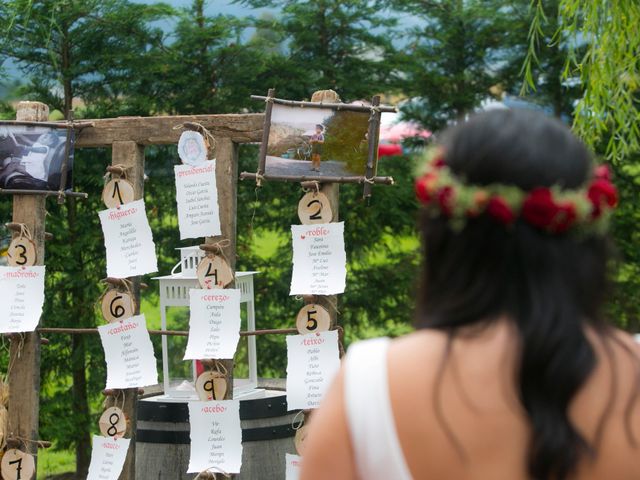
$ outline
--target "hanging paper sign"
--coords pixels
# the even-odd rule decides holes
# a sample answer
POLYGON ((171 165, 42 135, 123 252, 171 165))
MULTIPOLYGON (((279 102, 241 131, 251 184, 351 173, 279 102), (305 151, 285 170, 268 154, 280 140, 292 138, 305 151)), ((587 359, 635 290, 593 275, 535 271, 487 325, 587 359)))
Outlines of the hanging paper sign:
POLYGON ((45 266, 19 267, 2 267, 0 269, 0 333, 19 332, 27 332, 34 331, 38 324, 41 316, 44 299, 45 266))
POLYGON ((20 450, 14 449, 8 449, 2 457, 2 460, 0 466, 2 478, 5 480, 30 480, 34 477, 35 471, 35 462, 33 456, 20 450))
POLYGON ((325 308, 317 304, 307 304, 298 313, 296 321, 296 328, 300 334, 306 334, 320 332, 329 330, 331 321, 329 313, 325 308))
POLYGON ((197 277, 202 288, 207 289, 222 289, 234 280, 233 272, 226 261, 221 256, 205 256, 199 263, 196 271, 197 277))
POLYGON ((203 136, 197 132, 188 130, 182 133, 179 139, 178 146, 178 154, 182 162, 187 165, 199 165, 207 160, 207 148, 203 136))
POLYGON ((302 458, 297 455, 285 453, 286 466, 285 475, 285 480, 299 480, 300 475, 301 463, 302 458))
POLYGON ((133 298, 128 292, 121 292, 115 289, 109 289, 102 298, 101 307, 102 315, 108 323, 111 323, 129 318, 133 316, 135 311, 135 303, 133 298))
POLYGON ((123 178, 113 178, 104 186, 102 194, 102 199, 107 208, 114 208, 134 201, 134 188, 132 183, 123 178))
POLYGON ((293 271, 290 291, 290 295, 307 294, 330 295, 344 292, 346 281, 346 256, 344 244, 344 222, 313 225, 291 225, 293 244, 293 271))
POLYGON ((205 371, 197 378, 195 388, 199 399, 204 401, 217 400, 223 400, 226 394, 227 388, 227 381, 226 377, 222 372, 214 371, 205 371))
POLYGON ((130 443, 130 439, 105 437, 94 435, 91 459, 87 480, 117 480, 122 471, 130 443))
POLYGON ((294 439, 294 445, 298 454, 303 456, 305 442, 306 442, 308 431, 306 424, 299 427, 296 431, 294 439))
POLYGON ((124 389, 158 384, 157 365, 145 318, 143 314, 123 321, 98 327, 107 365, 107 376, 106 389, 124 389))
POLYGON ((234 357, 240 337, 239 333, 241 325, 240 304, 240 289, 227 289, 216 291, 205 289, 189 289, 190 305, 189 336, 184 359, 230 359, 234 357))
POLYGON ((7 251, 7 259, 10 266, 18 267, 35 265, 37 257, 35 243, 30 239, 24 236, 18 236, 11 241, 7 251))
POLYGON ((298 203, 298 215, 302 224, 310 224, 327 223, 331 222, 333 215, 329 200, 325 194, 320 192, 307 192, 298 203))
POLYGON ((115 437, 119 438, 125 435, 127 427, 127 421, 124 413, 119 407, 110 407, 104 411, 99 420, 99 428, 103 436, 108 437, 115 437))
POLYGON ((157 271, 157 262, 152 234, 146 215, 144 200, 137 200, 119 208, 113 208, 99 212, 105 242, 107 261, 107 273, 108 277, 124 278, 152 273, 157 271))
POLYGON ((340 365, 338 341, 338 332, 334 330, 315 334, 286 336, 288 354, 287 373, 287 398, 288 410, 318 408, 323 397, 340 365))
POLYGON ((240 472, 242 455, 242 435, 239 410, 239 400, 188 402, 191 444, 189 465, 186 473, 195 473, 214 468, 231 474, 240 472))

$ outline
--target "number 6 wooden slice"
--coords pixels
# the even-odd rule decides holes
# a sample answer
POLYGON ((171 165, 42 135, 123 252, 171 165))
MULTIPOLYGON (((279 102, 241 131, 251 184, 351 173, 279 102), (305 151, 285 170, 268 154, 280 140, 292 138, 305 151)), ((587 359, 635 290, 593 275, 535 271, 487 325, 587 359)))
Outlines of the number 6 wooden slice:
POLYGON ((328 197, 324 193, 318 192, 307 192, 298 203, 298 214, 302 224, 308 224, 327 223, 331 222, 333 215, 328 197))
POLYGON ((122 437, 126 433, 127 425, 126 418, 124 413, 119 407, 110 407, 104 411, 99 420, 99 428, 103 436, 118 438, 122 437))
POLYGON ((199 263, 197 269, 197 277, 202 288, 209 289, 223 288, 233 281, 233 273, 227 262, 219 256, 215 256, 211 257, 204 257, 199 263))
POLYGON ((122 178, 112 178, 105 186, 102 193, 102 199, 107 208, 115 208, 119 206, 134 201, 134 187, 130 182, 122 178))
POLYGON ((31 480, 35 472, 35 462, 33 456, 29 454, 16 449, 9 449, 4 454, 0 466, 2 477, 5 480, 31 480))
POLYGON ((298 313, 296 321, 296 328, 300 334, 305 334, 328 331, 330 327, 330 316, 328 311, 323 307, 317 304, 307 304, 298 313))
POLYGON ((36 250, 34 242, 28 238, 23 236, 20 236, 13 239, 10 244, 7 252, 8 264, 15 267, 24 266, 33 266, 36 262, 36 250))
POLYGON ((131 295, 125 292, 121 292, 115 289, 112 289, 107 291, 103 297, 102 296, 101 308, 103 316, 108 323, 124 320, 133 316, 135 309, 135 304, 131 295))

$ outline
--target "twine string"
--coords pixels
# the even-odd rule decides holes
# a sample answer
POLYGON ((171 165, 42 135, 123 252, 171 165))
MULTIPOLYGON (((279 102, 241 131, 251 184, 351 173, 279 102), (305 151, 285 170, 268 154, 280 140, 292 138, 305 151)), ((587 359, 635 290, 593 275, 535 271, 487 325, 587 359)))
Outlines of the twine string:
POLYGON ((219 467, 215 466, 211 466, 204 470, 199 473, 193 480, 203 479, 204 480, 208 475, 212 475, 214 480, 217 480, 217 474, 219 473, 226 478, 231 478, 231 475, 223 469, 219 467), (212 471, 215 469, 217 471, 212 471))
POLYGON ((299 410, 295 415, 291 423, 291 428, 295 431, 299 430, 304 424, 305 420, 304 410, 299 410), (301 418, 299 420, 299 417, 303 417, 301 418), (297 425, 296 421, 298 421, 297 425))

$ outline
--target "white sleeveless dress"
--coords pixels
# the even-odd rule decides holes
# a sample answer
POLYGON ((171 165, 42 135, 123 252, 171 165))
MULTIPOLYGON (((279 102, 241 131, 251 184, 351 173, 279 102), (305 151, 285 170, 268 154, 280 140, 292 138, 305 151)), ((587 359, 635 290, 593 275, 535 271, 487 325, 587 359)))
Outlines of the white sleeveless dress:
POLYGON ((383 478, 392 478, 396 480, 411 480, 412 478, 399 442, 390 401, 388 385, 387 353, 390 341, 387 337, 359 342, 351 345, 346 356, 344 384, 346 414, 355 456, 358 477, 362 479, 383 478))

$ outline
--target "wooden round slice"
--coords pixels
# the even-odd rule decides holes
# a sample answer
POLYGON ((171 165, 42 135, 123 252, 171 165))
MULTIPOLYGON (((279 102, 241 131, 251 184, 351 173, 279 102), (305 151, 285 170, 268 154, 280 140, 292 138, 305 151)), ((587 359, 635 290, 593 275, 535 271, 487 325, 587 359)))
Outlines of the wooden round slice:
POLYGON ((37 259, 35 243, 30 239, 24 236, 20 236, 13 239, 10 244, 7 252, 8 264, 15 267, 26 266, 31 266, 35 265, 37 259))
POLYGON ((105 186, 102 193, 102 199, 107 208, 115 208, 121 205, 134 201, 134 188, 131 182, 122 178, 112 178, 105 186))
POLYGON ((302 224, 330 223, 333 217, 333 214, 328 197, 324 193, 318 192, 308 192, 300 199, 298 206, 298 212, 299 218, 302 224))
POLYGON ((202 288, 209 289, 223 288, 232 282, 234 278, 233 273, 227 262, 221 256, 207 256, 200 261, 197 268, 197 277, 202 288))
POLYGON ((304 449, 304 445, 308 432, 306 423, 296 430, 294 441, 295 448, 298 454, 302 456, 304 449))
POLYGON ((119 408, 114 406, 106 409, 101 416, 99 420, 99 428, 103 436, 119 438, 125 435, 127 428, 127 423, 125 413, 119 408))
POLYGON ((1 475, 4 480, 30 480, 34 477, 35 471, 35 463, 34 458, 32 455, 16 449, 9 449, 4 454, 0 466, 1 475))
POLYGON ((127 319, 133 316, 135 311, 135 304, 134 300, 130 294, 126 292, 121 292, 115 289, 112 289, 107 291, 102 298, 101 309, 103 316, 108 323, 111 323, 127 319))
POLYGON ((205 371, 197 378, 195 388, 198 396, 202 401, 211 400, 223 400, 226 394, 227 388, 227 380, 223 373, 215 371, 205 371))
POLYGON ((178 153, 180 158, 184 164, 195 166, 201 164, 207 160, 207 149, 204 138, 199 132, 191 131, 189 130, 182 133, 179 139, 178 146, 178 153))
POLYGON ((300 334, 305 334, 321 332, 329 330, 331 321, 329 312, 323 307, 317 304, 306 304, 298 313, 296 321, 296 328, 300 334))

